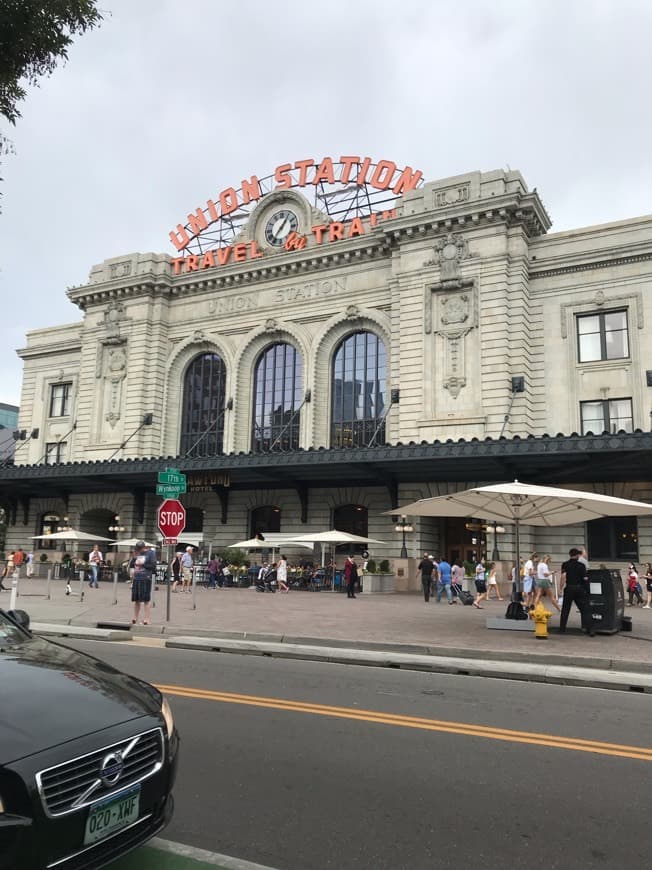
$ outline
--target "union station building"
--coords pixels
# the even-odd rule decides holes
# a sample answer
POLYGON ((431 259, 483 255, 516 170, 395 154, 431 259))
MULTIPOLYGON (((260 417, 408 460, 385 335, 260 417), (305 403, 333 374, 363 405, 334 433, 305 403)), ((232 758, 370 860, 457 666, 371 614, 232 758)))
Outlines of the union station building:
MULTIPOLYGON (((555 233, 540 196, 517 171, 474 172, 433 182, 387 161, 345 157, 287 164, 265 179, 251 178, 207 201, 170 233, 172 253, 128 253, 92 266, 87 284, 67 290, 80 315, 69 325, 31 331, 18 353, 24 362, 19 428, 35 434, 17 445, 14 463, 0 467, 0 500, 8 515, 7 548, 31 546, 31 537, 68 525, 108 537, 118 515, 124 536, 156 539, 157 473, 171 466, 188 474, 186 532, 218 549, 261 531, 295 534, 338 528, 385 541, 370 548, 375 559, 397 558, 402 543, 396 520, 384 512, 417 499, 483 483, 513 480, 567 486, 652 502, 652 345, 645 338, 652 324, 652 216, 555 233)), ((555 529, 525 529, 523 545, 560 560, 572 544, 587 542, 591 561, 617 564, 652 560, 652 520, 632 516, 555 529)), ((407 542, 410 557, 424 552, 471 559, 496 547, 492 532, 479 517, 468 520, 415 518, 407 542)), ((512 528, 506 527, 497 542, 502 560, 513 556, 512 528)))

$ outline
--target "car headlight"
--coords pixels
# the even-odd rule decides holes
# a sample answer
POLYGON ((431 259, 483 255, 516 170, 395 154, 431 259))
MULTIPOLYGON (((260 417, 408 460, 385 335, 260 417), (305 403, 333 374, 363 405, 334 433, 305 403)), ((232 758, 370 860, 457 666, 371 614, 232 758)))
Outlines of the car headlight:
POLYGON ((161 712, 166 724, 167 735, 169 739, 172 737, 174 730, 174 721, 172 712, 169 704, 166 698, 163 698, 161 712))

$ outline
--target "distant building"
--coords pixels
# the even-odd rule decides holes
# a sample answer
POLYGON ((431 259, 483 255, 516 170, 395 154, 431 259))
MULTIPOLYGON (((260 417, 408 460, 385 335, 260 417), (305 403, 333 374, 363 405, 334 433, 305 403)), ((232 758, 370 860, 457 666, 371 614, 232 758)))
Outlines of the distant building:
POLYGON ((8 404, 0 402, 0 462, 3 462, 13 456, 16 444, 13 433, 17 428, 18 424, 19 410, 18 406, 8 404))

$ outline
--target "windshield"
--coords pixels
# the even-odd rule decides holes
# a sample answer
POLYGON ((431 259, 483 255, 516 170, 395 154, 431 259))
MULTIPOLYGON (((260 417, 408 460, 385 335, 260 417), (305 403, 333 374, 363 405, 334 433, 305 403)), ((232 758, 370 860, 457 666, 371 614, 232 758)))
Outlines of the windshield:
POLYGON ((0 650, 7 645, 12 645, 25 642, 28 636, 9 619, 4 612, 0 611, 0 650))

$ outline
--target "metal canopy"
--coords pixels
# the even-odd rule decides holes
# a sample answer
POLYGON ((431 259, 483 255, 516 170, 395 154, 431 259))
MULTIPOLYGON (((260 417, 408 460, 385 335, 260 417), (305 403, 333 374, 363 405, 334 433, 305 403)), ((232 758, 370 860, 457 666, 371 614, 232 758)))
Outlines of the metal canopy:
POLYGON ((260 454, 234 454, 203 458, 167 457, 29 466, 0 467, 0 498, 5 501, 33 495, 46 496, 86 492, 112 492, 128 489, 155 492, 157 474, 171 464, 187 473, 207 471, 226 473, 229 477, 231 490, 329 487, 346 485, 395 487, 400 483, 437 481, 470 482, 522 479, 545 483, 582 483, 652 479, 652 433, 639 431, 632 433, 528 437, 402 444, 363 448, 303 450, 260 454))

